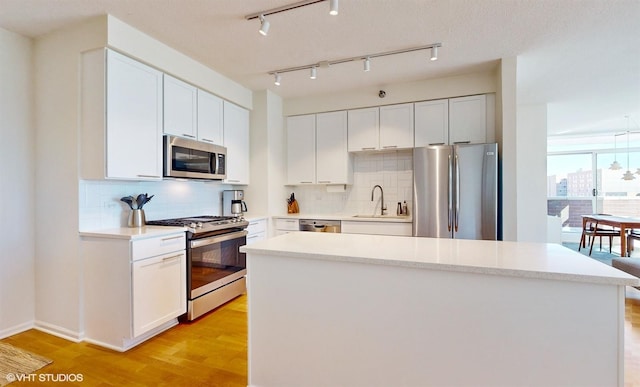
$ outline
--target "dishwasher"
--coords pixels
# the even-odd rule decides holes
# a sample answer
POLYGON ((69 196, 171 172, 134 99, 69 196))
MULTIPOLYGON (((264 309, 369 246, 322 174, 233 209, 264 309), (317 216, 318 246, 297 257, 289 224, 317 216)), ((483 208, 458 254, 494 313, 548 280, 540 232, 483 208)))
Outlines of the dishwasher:
POLYGON ((320 232, 341 233, 341 220, 325 220, 303 219, 299 219, 299 231, 320 232))

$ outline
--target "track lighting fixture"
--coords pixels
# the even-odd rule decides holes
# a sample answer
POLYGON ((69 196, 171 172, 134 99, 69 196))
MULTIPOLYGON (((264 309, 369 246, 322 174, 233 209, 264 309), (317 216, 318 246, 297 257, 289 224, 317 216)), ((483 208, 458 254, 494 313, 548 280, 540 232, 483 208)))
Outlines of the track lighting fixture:
POLYGON ((270 25, 269 21, 265 19, 264 15, 260 15, 259 18, 259 19, 261 23, 261 27, 259 31, 260 34, 264 36, 266 36, 268 33, 270 26, 270 25))
POLYGON ((329 14, 334 16, 337 15, 338 15, 338 0, 330 0, 330 9, 329 14))
POLYGON ((280 74, 276 73, 274 75, 275 78, 274 83, 276 86, 280 86, 281 82, 281 78, 280 74))
MULTIPOLYGON (((267 34, 269 27, 269 23, 264 17, 274 14, 292 10, 306 6, 318 3, 328 1, 326 0, 304 0, 291 4, 259 12, 245 16, 245 20, 259 19, 261 22, 260 32, 263 36, 267 34)), ((329 15, 338 15, 338 0, 329 0, 329 8, 330 6, 329 15)))
POLYGON ((365 72, 370 71, 371 62, 371 58, 394 55, 416 51, 431 49, 431 60, 437 60, 437 48, 442 46, 441 42, 428 45, 386 52, 355 56, 355 57, 340 59, 329 61, 326 60, 311 64, 287 68, 271 71, 267 74, 271 75, 275 75, 277 80, 279 80, 279 74, 303 70, 310 70, 310 79, 316 79, 317 71, 317 67, 327 68, 337 64, 346 63, 356 61, 363 61, 363 67, 365 72))

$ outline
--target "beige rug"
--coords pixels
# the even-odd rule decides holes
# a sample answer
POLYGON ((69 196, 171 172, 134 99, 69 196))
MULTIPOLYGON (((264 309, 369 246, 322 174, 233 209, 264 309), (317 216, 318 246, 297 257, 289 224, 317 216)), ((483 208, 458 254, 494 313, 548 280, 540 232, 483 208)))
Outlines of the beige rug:
POLYGON ((15 347, 5 343, 0 343, 0 386, 4 386, 18 379, 17 375, 29 375, 46 365, 52 363, 52 360, 42 357, 15 347))

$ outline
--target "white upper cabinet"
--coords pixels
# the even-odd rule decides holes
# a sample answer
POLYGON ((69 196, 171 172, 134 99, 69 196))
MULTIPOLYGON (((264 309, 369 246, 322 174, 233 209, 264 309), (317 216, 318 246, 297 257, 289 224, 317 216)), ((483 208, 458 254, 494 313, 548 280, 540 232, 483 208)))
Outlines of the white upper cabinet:
POLYGON ((348 151, 385 150, 393 149, 412 148, 414 140, 414 124, 413 103, 405 104, 393 105, 371 108, 348 110, 348 151))
POLYGON ((101 49, 82 54, 81 113, 81 176, 85 179, 112 179, 157 180, 162 178, 162 149, 163 105, 162 101, 163 79, 162 73, 148 66, 113 51, 101 49))
POLYGON ((223 144, 223 100, 216 96, 205 91, 198 89, 197 94, 197 139, 204 142, 220 145, 223 144))
POLYGON ((185 82, 165 74, 164 77, 164 133, 184 137, 195 139, 197 138, 197 88, 185 82))
POLYGON ((436 100, 416 103, 414 107, 415 115, 415 147, 422 147, 430 145, 445 145, 449 143, 449 113, 448 109, 449 103, 448 99, 436 100))
POLYGON ((486 95, 477 95, 467 97, 453 98, 449 99, 449 143, 453 145, 457 143, 483 143, 487 142, 487 100, 486 95))
POLYGON ((306 184, 314 184, 316 181, 316 114, 308 114, 310 115, 287 117, 287 184, 291 185, 306 184))
POLYGON ((287 160, 288 166, 287 185, 317 184, 352 184, 353 174, 352 155, 348 154, 347 143, 347 111, 342 111, 335 112, 287 117, 287 160))
POLYGON ((392 149, 413 148, 413 103, 404 103, 406 104, 382 106, 380 108, 380 149, 392 149))
POLYGON ((340 111, 336 112, 316 114, 316 176, 318 184, 352 184, 353 176, 352 155, 348 154, 347 139, 347 111, 340 111))
POLYGON ((287 174, 287 184, 291 185, 310 184, 316 183, 316 114, 307 115, 287 117, 287 163, 288 167, 287 174))
POLYGON ((239 184, 244 185, 249 184, 250 152, 249 131, 249 111, 234 104, 224 101, 223 105, 224 113, 223 118, 224 136, 224 145, 227 149, 226 167, 227 171, 227 177, 224 181, 229 184, 239 184))
POLYGON ((373 108, 357 109, 348 111, 348 151, 374 150, 379 149, 379 108, 373 108))

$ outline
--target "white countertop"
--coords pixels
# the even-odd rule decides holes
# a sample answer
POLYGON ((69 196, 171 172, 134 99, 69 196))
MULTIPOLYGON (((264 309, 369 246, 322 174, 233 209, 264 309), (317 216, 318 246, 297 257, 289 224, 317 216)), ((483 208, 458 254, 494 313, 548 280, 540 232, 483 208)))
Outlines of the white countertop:
POLYGON ((274 215, 273 218, 288 219, 302 219, 325 220, 355 221, 362 222, 385 222, 408 223, 412 222, 412 216, 404 216, 386 215, 382 216, 378 215, 374 215, 363 217, 364 213, 357 217, 353 214, 311 214, 295 213, 297 214, 274 215))
POLYGON ((571 281, 615 285, 640 286, 640 279, 557 244, 517 242, 460 240, 432 238, 403 237, 372 235, 294 232, 241 247, 242 252, 280 256, 387 265, 494 275, 504 275, 516 277, 571 281))
POLYGON ((119 239, 126 239, 133 240, 173 234, 180 232, 185 232, 188 230, 183 227, 159 226, 146 226, 133 228, 126 227, 107 229, 84 231, 80 231, 79 233, 81 237, 95 237, 119 239))

